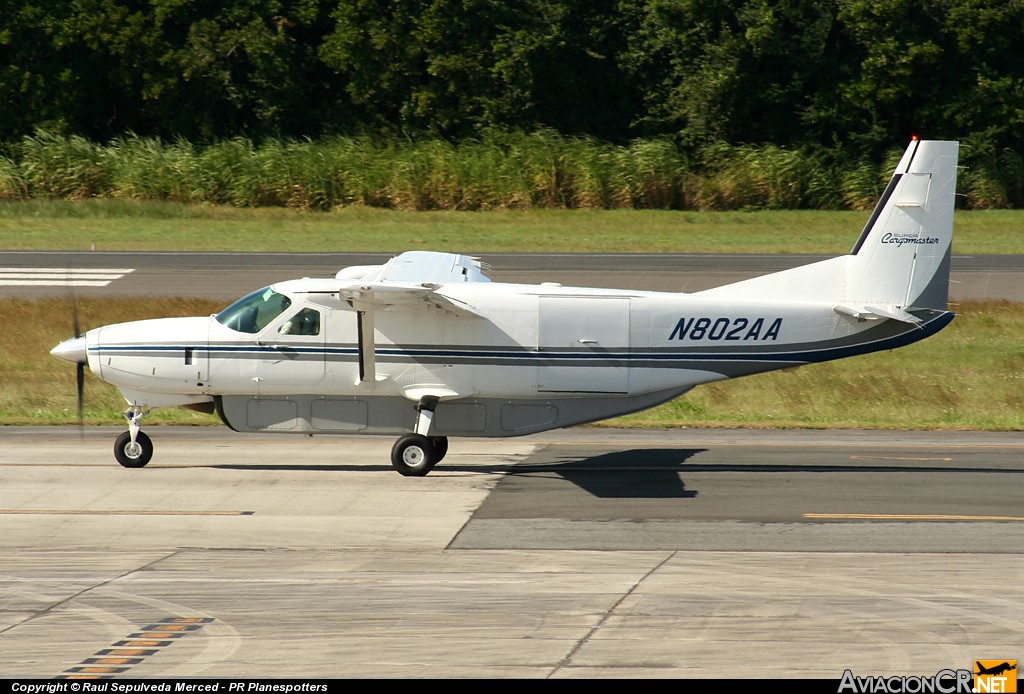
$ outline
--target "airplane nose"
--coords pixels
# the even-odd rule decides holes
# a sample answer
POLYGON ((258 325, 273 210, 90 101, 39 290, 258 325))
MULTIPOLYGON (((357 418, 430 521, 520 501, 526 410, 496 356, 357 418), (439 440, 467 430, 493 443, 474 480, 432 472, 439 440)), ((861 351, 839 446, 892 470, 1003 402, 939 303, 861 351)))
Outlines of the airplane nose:
POLYGON ((63 341, 50 351, 51 355, 68 362, 78 364, 86 364, 88 360, 85 336, 80 336, 63 341))

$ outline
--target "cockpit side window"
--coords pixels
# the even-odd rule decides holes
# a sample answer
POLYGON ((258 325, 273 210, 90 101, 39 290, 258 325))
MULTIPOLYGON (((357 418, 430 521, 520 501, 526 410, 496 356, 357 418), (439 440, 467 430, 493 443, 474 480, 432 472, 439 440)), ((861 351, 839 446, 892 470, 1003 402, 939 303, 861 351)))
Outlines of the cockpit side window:
POLYGON ((290 306, 292 302, 287 296, 276 292, 268 287, 252 293, 238 300, 217 314, 214 318, 221 324, 233 330, 244 333, 255 334, 261 331, 290 306))
POLYGON ((282 324, 278 330, 280 334, 315 336, 320 334, 320 312, 310 308, 304 308, 282 324))

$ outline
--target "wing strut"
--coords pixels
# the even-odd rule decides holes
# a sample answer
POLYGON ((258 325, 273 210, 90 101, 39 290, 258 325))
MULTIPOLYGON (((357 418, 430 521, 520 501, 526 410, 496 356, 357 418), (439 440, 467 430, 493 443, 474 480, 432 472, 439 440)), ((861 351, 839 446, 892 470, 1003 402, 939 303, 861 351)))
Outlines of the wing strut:
POLYGON ((357 310, 358 358, 358 379, 357 384, 368 382, 375 383, 376 379, 375 358, 374 329, 373 310, 357 310))

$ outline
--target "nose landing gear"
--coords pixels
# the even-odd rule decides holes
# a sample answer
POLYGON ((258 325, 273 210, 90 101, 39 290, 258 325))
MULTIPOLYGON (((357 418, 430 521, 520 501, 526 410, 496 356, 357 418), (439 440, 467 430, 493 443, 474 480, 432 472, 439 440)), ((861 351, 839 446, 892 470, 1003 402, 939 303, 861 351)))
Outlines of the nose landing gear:
POLYGON ((124 467, 133 468, 141 468, 149 463, 153 454, 153 445, 150 437, 140 430, 140 421, 150 411, 134 404, 123 413, 128 423, 129 431, 121 433, 114 442, 114 456, 118 463, 124 467))

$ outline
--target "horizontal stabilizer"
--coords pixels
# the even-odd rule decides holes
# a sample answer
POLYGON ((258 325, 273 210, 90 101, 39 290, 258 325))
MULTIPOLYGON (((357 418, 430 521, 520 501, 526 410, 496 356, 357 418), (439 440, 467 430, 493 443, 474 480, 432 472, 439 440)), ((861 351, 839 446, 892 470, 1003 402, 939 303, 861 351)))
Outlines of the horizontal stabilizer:
POLYGON ((837 313, 849 316, 859 320, 868 320, 891 319, 915 325, 921 324, 922 320, 897 306, 890 306, 886 307, 873 305, 838 304, 832 309, 837 313))

